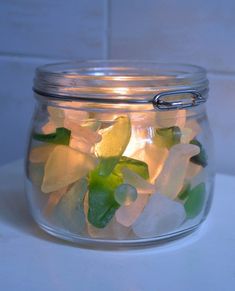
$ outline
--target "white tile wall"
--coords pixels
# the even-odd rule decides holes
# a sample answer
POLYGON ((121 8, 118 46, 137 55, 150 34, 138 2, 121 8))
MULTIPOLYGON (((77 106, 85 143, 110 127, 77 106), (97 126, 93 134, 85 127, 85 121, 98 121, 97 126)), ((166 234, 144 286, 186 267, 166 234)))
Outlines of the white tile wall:
POLYGON ((161 62, 176 62, 195 63, 206 67, 210 70, 228 71, 235 72, 235 57, 234 59, 235 43, 234 39, 235 35, 235 1, 231 0, 226 0, 222 1, 218 0, 171 0, 167 1, 163 0, 118 0, 111 0, 110 46, 109 57, 145 59, 153 59, 161 62))
POLYGON ((162 0, 137 0, 133 1, 129 0, 111 0, 110 9, 110 27, 109 58, 134 59, 149 59, 161 62, 171 62, 190 63, 200 65, 208 69, 210 81, 210 98, 208 104, 208 111, 212 129, 214 133, 217 171, 235 174, 235 157, 234 153, 235 145, 235 59, 234 55, 235 49, 235 0, 226 0, 222 1, 218 0, 172 0, 168 1, 162 0))
POLYGON ((107 33, 106 29, 107 25, 107 0, 71 0, 67 1, 59 0, 10 0, 2 0, 0 4, 0 98, 1 102, 0 111, 0 130, 1 134, 0 143, 0 164, 22 157, 24 154, 25 142, 34 103, 31 90, 34 71, 38 65, 64 59, 104 58, 107 46, 106 37, 107 33))
POLYGON ((31 90, 32 86, 32 80, 35 68, 39 65, 49 61, 48 60, 25 57, 12 57, 0 56, 0 77, 1 81, 0 92, 0 98, 1 102, 0 111, 0 133, 1 131, 0 146, 1 151, 0 158, 0 162, 3 163, 22 157, 24 153, 25 148, 27 131, 29 127, 29 123, 32 114, 34 103, 31 90))
POLYGON ((17 158, 23 155, 24 142, 33 106, 31 88, 34 69, 37 65, 61 59, 115 58, 134 59, 148 59, 164 62, 179 62, 199 64, 207 68, 209 72, 211 92, 208 104, 208 110, 215 138, 216 159, 217 169, 221 172, 235 173, 235 156, 233 152, 235 145, 235 119, 234 115, 235 105, 234 91, 235 87, 235 60, 234 56, 235 48, 235 1, 231 0, 177 0, 166 1, 162 0, 71 0, 67 1, 57 0, 2 0, 0 6, 0 126, 1 134, 0 145, 1 149, 0 164, 17 158))
POLYGON ((214 136, 215 144, 216 165, 218 171, 225 173, 235 174, 235 156, 234 152, 235 148, 235 75, 209 75, 210 85, 210 97, 208 100, 208 112, 210 121, 214 136))
POLYGON ((68 58, 98 58, 103 57, 104 53, 105 43, 106 12, 105 8, 106 0, 100 0, 96 1, 90 0, 71 0, 67 1, 61 0, 18 0, 12 1, 6 0, 2 0, 0 11, 0 33, 1 37, 0 52, 10 54, 8 53, 37 56, 68 58))

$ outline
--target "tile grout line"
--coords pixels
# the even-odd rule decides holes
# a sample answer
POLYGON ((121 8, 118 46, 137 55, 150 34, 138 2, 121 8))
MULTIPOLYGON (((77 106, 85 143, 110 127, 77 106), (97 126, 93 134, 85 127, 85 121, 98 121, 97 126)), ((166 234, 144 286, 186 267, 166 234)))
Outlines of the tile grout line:
MULTIPOLYGON (((3 52, 0 51, 0 60, 3 59, 19 59, 36 60, 46 62, 66 61, 67 59, 60 57, 43 56, 19 53, 15 53, 3 52)), ((104 59, 109 59, 110 57, 110 31, 112 30, 107 27, 110 25, 110 15, 106 16, 105 26, 104 41, 104 51, 103 55, 104 59)), ((235 71, 229 71, 209 69, 207 70, 208 76, 217 76, 230 77, 234 77, 235 75, 235 71)), ((106 4, 108 5, 106 13, 110 14, 110 5, 109 1, 111 0, 106 0, 106 4)))
POLYGON ((61 61, 66 60, 66 59, 58 57, 45 56, 41 55, 36 55, 20 53, 3 52, 0 51, 0 59, 12 59, 16 58, 21 59, 30 59, 50 61, 61 61))

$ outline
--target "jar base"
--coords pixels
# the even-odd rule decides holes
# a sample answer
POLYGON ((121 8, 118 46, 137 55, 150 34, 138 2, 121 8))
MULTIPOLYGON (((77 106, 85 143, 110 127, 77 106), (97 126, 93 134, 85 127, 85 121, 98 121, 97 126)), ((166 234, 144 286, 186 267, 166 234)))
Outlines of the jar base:
POLYGON ((165 244, 173 242, 179 239, 185 238, 187 236, 195 232, 201 225, 203 221, 196 225, 187 229, 178 231, 172 233, 150 238, 144 238, 125 240, 116 240, 104 239, 92 238, 84 237, 70 233, 69 234, 63 231, 61 231, 53 227, 53 228, 47 225, 40 223, 37 220, 36 222, 41 229, 52 236, 77 245, 76 246, 90 249, 111 250, 116 250, 135 249, 149 247, 161 246, 165 244))

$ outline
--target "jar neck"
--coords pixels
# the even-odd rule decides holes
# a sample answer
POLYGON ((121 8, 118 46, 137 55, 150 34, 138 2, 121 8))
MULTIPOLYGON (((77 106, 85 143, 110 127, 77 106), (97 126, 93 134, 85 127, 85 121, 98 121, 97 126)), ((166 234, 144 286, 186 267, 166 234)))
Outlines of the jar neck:
POLYGON ((48 98, 38 94, 34 94, 37 101, 37 107, 42 109, 48 106, 54 107, 67 110, 71 110, 84 111, 94 113, 115 114, 113 115, 119 114, 123 114, 125 115, 133 112, 143 114, 141 113, 148 114, 154 114, 160 117, 161 119, 168 118, 169 115, 176 114, 178 116, 181 114, 191 118, 197 118, 206 114, 206 107, 204 103, 198 106, 192 107, 186 109, 172 110, 165 111, 157 110, 150 104, 125 104, 127 103, 117 104, 103 103, 79 101, 78 99, 74 100, 48 98))
POLYGON ((111 104, 150 104, 156 109, 166 110, 182 108, 182 104, 188 104, 188 106, 194 106, 201 102, 206 100, 208 89, 208 83, 205 70, 199 67, 187 65, 180 65, 160 64, 147 62, 131 61, 91 61, 89 62, 78 62, 50 65, 39 67, 36 72, 36 76, 34 82, 34 91, 39 94, 48 98, 51 98, 70 101, 74 100, 86 102, 92 102, 111 104), (165 104, 169 103, 172 105, 179 103, 180 99, 185 99, 179 107, 168 106, 167 108, 159 108, 158 103, 165 104))

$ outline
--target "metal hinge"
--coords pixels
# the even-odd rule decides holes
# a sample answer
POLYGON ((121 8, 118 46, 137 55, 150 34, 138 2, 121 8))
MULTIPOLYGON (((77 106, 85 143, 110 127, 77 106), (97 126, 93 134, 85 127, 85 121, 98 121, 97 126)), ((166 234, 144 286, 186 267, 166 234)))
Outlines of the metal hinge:
POLYGON ((154 108, 158 110, 173 110, 187 108, 197 106, 201 104, 202 103, 206 102, 206 98, 201 95, 202 94, 195 90, 178 90, 174 91, 168 91, 162 92, 153 97, 152 103, 154 108), (169 101, 165 100, 173 95, 182 95, 182 94, 186 95, 187 93, 189 96, 189 98, 185 96, 181 99, 178 99, 169 101))

